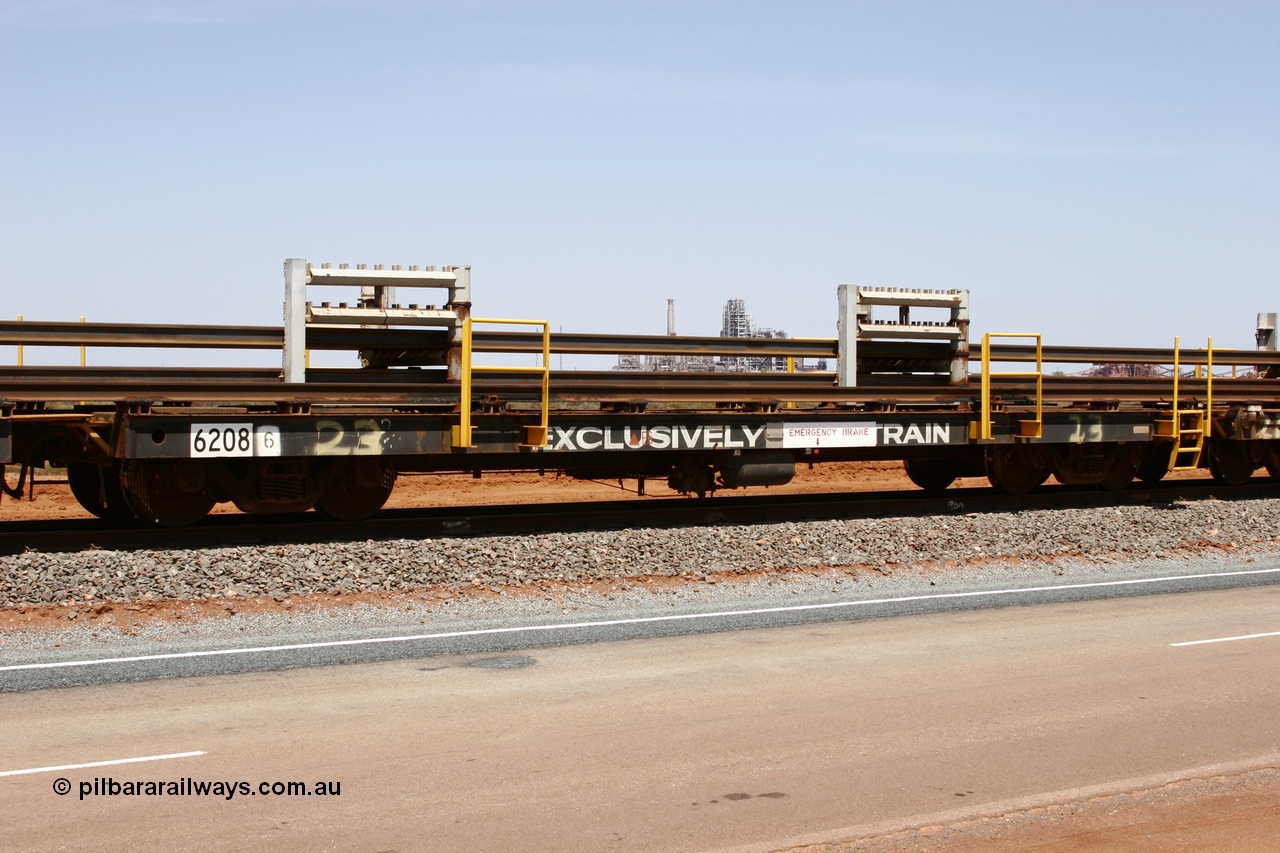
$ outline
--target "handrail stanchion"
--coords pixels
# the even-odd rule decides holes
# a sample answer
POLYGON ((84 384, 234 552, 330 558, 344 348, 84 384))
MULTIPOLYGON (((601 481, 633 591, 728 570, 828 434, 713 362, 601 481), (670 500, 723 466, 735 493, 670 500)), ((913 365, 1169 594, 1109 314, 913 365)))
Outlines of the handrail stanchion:
POLYGON ((1209 420, 1209 431, 1212 432, 1213 383, 1213 340, 1211 336, 1207 339, 1206 354, 1207 367, 1206 404, 1206 416, 1209 420))
POLYGON ((452 430, 452 446, 459 449, 475 447, 472 441, 473 428, 471 422, 471 398, 473 386, 472 372, 491 371, 538 373, 541 379, 540 422, 538 426, 525 426, 526 436, 525 447, 544 447, 548 444, 549 428, 550 361, 550 325, 548 321, 467 317, 463 322, 463 329, 460 387, 460 422, 452 430), (542 365, 537 367, 476 365, 472 363, 473 349, 473 327, 475 323, 506 325, 530 325, 542 327, 542 365))
POLYGON ((1043 438, 1043 376, 1042 337, 1040 333, 984 333, 981 346, 981 368, 980 417, 978 439, 984 441, 993 441, 991 376, 1010 378, 1035 378, 1035 421, 1021 420, 1015 438, 1030 439, 1043 438), (991 338, 1026 338, 1035 340, 1035 371, 992 371, 991 366, 991 338))
MULTIPOLYGON (((1192 470, 1199 468, 1203 452, 1206 433, 1212 429, 1212 338, 1208 339, 1205 370, 1206 388, 1204 409, 1182 409, 1180 387, 1180 337, 1175 337, 1173 355, 1173 394, 1171 406, 1171 417, 1166 429, 1162 421, 1157 421, 1157 436, 1164 438, 1172 438, 1172 443, 1167 471, 1192 470)), ((1200 365, 1196 366, 1196 377, 1200 376, 1200 365)))

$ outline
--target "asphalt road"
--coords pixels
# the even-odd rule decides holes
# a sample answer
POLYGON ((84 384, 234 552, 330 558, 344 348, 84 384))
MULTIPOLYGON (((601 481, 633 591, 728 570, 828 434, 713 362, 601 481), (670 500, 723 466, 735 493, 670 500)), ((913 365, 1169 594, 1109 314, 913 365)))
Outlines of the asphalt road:
POLYGON ((1264 586, 836 621, 489 652, 481 650, 373 663, 28 691, 0 696, 0 800, 6 813, 4 847, 15 850, 512 850, 545 851, 775 849, 961 812, 981 814, 1017 803, 1056 802, 1074 791, 1124 790, 1155 780, 1274 764, 1280 757, 1280 587, 1264 586), (245 783, 249 792, 226 796, 92 794, 94 780, 245 783), (340 783, 339 795, 288 796, 252 793, 261 783, 291 781, 340 783), (182 757, 88 767, 70 765, 167 755, 182 757))
POLYGON ((87 650, 43 648, 6 652, 0 660, 0 693, 157 679, 278 670, 440 656, 508 652, 587 643, 665 637, 1048 603, 1100 600, 1158 594, 1260 586, 1280 583, 1280 566, 1271 560, 1198 568, 1193 565, 1153 572, 1126 571, 1119 577, 1103 575, 1061 579, 1045 573, 980 580, 949 580, 946 588, 935 588, 924 578, 889 579, 893 586, 875 590, 865 588, 798 597, 785 593, 717 596, 679 601, 654 600, 637 609, 607 607, 592 614, 538 611, 516 603, 479 608, 468 618, 359 630, 340 631, 301 617, 285 619, 272 634, 193 640, 175 632, 165 642, 87 650))

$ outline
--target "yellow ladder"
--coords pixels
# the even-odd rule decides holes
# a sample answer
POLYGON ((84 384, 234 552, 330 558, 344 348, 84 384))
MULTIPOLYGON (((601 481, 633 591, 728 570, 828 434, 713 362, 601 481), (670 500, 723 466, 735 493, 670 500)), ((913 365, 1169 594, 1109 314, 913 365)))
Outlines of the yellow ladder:
POLYGON ((482 371, 495 371, 536 373, 541 375, 540 424, 535 426, 525 426, 526 439, 523 447, 542 447, 548 444, 549 424, 550 329, 548 321, 534 320, 469 318, 463 321, 460 403, 460 423, 452 428, 452 446, 456 448, 470 448, 475 446, 472 441, 474 428, 471 424, 472 373, 482 371), (481 366, 472 364, 473 344, 473 327, 475 323, 506 325, 529 325, 542 327, 541 366, 481 366))
POLYGON ((981 347, 981 407, 980 420, 976 425, 978 429, 977 439, 985 441, 993 440, 991 377, 1034 377, 1036 381, 1035 400, 1035 420, 1018 420, 1018 431, 1015 438, 1036 439, 1043 437, 1043 401, 1042 341, 1040 333, 986 333, 983 337, 981 347), (1036 371, 992 371, 990 344, 992 338, 1026 338, 1035 340, 1036 371))
MULTIPOLYGON (((1173 439, 1169 461, 1169 472, 1199 469, 1204 447, 1205 439, 1211 425, 1212 402, 1213 360, 1212 338, 1208 339, 1206 350, 1206 397, 1204 408, 1181 409, 1180 392, 1180 339, 1175 336, 1173 370, 1173 393, 1170 419, 1157 420, 1157 436, 1173 439)), ((1197 365, 1197 376, 1201 373, 1197 365)))

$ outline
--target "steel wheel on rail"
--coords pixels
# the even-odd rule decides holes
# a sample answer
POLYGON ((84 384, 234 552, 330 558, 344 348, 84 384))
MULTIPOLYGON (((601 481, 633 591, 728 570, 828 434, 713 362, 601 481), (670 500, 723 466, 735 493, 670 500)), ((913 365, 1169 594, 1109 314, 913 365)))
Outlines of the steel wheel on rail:
POLYGON ((1254 459, 1248 446, 1239 441, 1214 441, 1208 449, 1209 470, 1216 482, 1226 485, 1237 486, 1246 483, 1259 465, 1254 459))
POLYGON ((1139 472, 1144 459, 1143 448, 1137 444, 1120 444, 1110 456, 1107 463, 1107 470, 1098 484, 1103 490, 1112 491, 1119 491, 1128 487, 1139 472))
POLYGON ((164 527, 181 527, 193 524, 208 514, 217 501, 215 494, 207 477, 204 463, 194 460, 146 460, 130 459, 123 462, 120 469, 120 485, 127 504, 137 518, 144 522, 164 527))
POLYGON ((396 473, 394 468, 388 461, 375 457, 357 457, 348 462, 341 463, 332 481, 315 504, 315 510, 331 520, 348 522, 366 519, 382 508, 394 488, 396 473))
POLYGON ((120 522, 135 520, 135 516, 127 503, 121 488, 118 468, 114 466, 105 466, 83 461, 74 461, 67 464, 68 480, 71 492, 81 506, 94 515, 105 520, 120 522))
POLYGON ((1269 475, 1273 478, 1280 479, 1280 459, 1275 455, 1274 451, 1268 451, 1264 459, 1264 465, 1269 475))
POLYGON ((906 475, 914 484, 930 493, 939 493, 944 491, 958 478, 955 464, 950 459, 907 459, 903 462, 906 475))
POLYGON ((986 468, 988 480, 997 491, 1010 495, 1025 495, 1044 483, 1050 475, 1051 471, 1048 454, 1043 447, 1020 445, 996 445, 986 448, 986 468))
POLYGON ((1163 479, 1170 469, 1170 460, 1172 449, 1169 443, 1163 442, 1158 442, 1147 448, 1142 462, 1138 467, 1136 475, 1141 482, 1147 485, 1153 485, 1163 479))

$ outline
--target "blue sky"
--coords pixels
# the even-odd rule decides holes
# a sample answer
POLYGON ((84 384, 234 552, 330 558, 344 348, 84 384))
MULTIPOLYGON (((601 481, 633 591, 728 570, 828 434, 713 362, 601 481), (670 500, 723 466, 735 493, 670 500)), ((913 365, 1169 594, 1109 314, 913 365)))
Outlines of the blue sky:
POLYGON ((742 297, 758 322, 800 336, 834 335, 836 284, 971 289, 975 331, 1042 331, 1049 343, 1165 346, 1173 337, 1249 348, 1256 312, 1280 309, 1280 51, 1280 6, 1272 3, 998 2, 771 3, 370 2, 11 2, 0 1, 0 316, 147 322, 276 323, 280 317, 282 260, 472 265, 477 314, 544 318, 570 331, 662 333, 667 297, 677 298, 679 332, 717 334, 723 301, 742 297))

